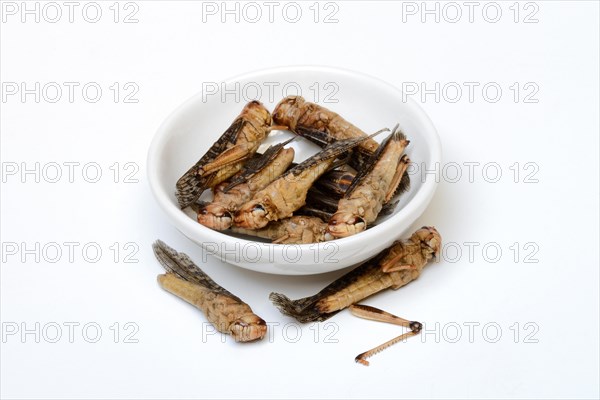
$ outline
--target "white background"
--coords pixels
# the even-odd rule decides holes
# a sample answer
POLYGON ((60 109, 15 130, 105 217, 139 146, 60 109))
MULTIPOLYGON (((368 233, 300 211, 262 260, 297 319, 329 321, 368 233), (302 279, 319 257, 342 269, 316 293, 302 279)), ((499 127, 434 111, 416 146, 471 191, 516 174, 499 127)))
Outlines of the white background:
POLYGON ((324 397, 328 398, 469 397, 598 397, 598 212, 599 6, 595 1, 541 1, 520 5, 516 23, 513 2, 501 2, 502 17, 495 24, 485 20, 480 3, 469 22, 468 8, 458 1, 463 17, 453 24, 454 10, 447 7, 437 23, 434 16, 402 13, 418 3, 337 1, 333 7, 320 3, 317 23, 311 2, 301 3, 302 17, 296 24, 285 20, 280 2, 271 22, 261 1, 262 19, 254 24, 236 16, 204 15, 201 1, 136 1, 138 23, 123 23, 124 16, 136 8, 120 6, 119 23, 114 23, 113 2, 100 2, 103 13, 97 24, 84 21, 81 1, 70 24, 67 7, 58 2, 64 15, 56 24, 4 12, 1 30, 1 82, 27 83, 79 82, 72 104, 66 91, 57 103, 4 93, 0 109, 2 170, 78 162, 72 184, 65 165, 60 182, 20 174, 3 176, 1 203, 2 266, 1 271, 1 394, 3 398, 69 398, 324 397), (366 303, 426 323, 427 334, 395 346, 372 358, 368 368, 353 363, 354 356, 400 333, 398 327, 361 320, 344 311, 324 325, 292 325, 266 299, 273 289, 295 298, 315 293, 343 272, 307 277, 269 276, 238 269, 210 258, 201 266, 217 281, 250 303, 256 312, 275 326, 270 340, 242 345, 208 331, 202 313, 160 289, 154 279, 161 269, 151 253, 151 242, 158 237, 200 261, 203 253, 170 225, 152 198, 145 177, 145 155, 154 132, 169 112, 208 83, 261 68, 295 64, 331 65, 361 71, 402 87, 412 82, 432 88, 456 81, 463 89, 462 97, 453 103, 454 92, 414 97, 430 115, 441 136, 445 162, 461 165, 462 178, 453 184, 456 169, 441 175, 437 195, 416 225, 436 225, 447 244, 442 261, 427 268, 419 280, 396 292, 380 293, 366 303), (137 84, 136 103, 115 102, 110 85, 137 84), (49 262, 55 253, 26 255, 22 249, 55 242, 61 244, 63 255, 56 263, 49 262), (86 183, 80 168, 91 161, 100 164, 103 176, 98 183, 86 183), (95 81, 104 91, 96 104, 81 97, 81 86, 95 81), (85 261, 80 250, 87 243, 96 243, 103 251, 97 263, 85 261), (495 104, 481 93, 486 82, 500 85, 503 94, 495 104), (124 183, 124 163, 135 163, 137 183, 124 183), (103 330, 97 344, 85 341, 96 336, 92 327, 84 337, 81 327, 93 322, 103 330), (482 173, 485 163, 497 163, 503 176, 494 184, 495 169, 482 173), (465 162, 480 162, 470 183, 465 162), (72 263, 63 242, 78 242, 72 263), (471 102, 464 82, 478 82, 471 102), (110 166, 118 161, 121 173, 116 184, 110 166), (23 328, 34 330, 39 322, 39 344, 34 333, 21 336, 23 328), (336 23, 323 23, 324 16, 335 10, 336 23), (56 323, 62 327, 62 336, 53 344, 56 323), (76 323, 71 344, 66 323, 76 323), (523 19, 533 11, 538 22, 524 23, 523 19), (123 260, 138 245, 132 264, 123 260), (116 241, 121 250, 117 256, 110 248, 116 241), (477 242, 471 258, 467 242, 477 242), (521 88, 517 102, 512 84, 521 88))

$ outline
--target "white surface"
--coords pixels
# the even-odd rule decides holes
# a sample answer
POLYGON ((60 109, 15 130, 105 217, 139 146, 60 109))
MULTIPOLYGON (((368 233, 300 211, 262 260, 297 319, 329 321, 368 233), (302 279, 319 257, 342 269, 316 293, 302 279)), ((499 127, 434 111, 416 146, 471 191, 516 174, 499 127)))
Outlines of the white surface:
MULTIPOLYGON (((46 339, 52 339, 51 323, 80 323, 70 344, 66 327, 58 343, 13 335, 1 344, 1 394, 3 398, 52 398, 345 397, 488 397, 598 397, 598 130, 598 2, 538 1, 537 24, 513 23, 512 2, 502 4, 503 16, 497 24, 485 22, 478 7, 471 24, 466 15, 457 23, 408 16, 402 23, 402 3, 339 2, 336 24, 314 23, 306 2, 302 21, 292 25, 276 14, 274 23, 225 22, 211 16, 204 24, 200 2, 139 2, 138 24, 114 24, 106 2, 102 21, 92 25, 78 18, 72 23, 20 23, 17 16, 1 25, 1 82, 97 82, 105 89, 102 99, 93 105, 77 97, 73 103, 22 102, 14 97, 1 104, 2 163, 98 162, 104 174, 98 183, 86 183, 80 175, 54 183, 9 177, 1 190, 2 243, 98 242, 104 253, 97 263, 86 262, 77 251, 71 264, 66 254, 56 264, 12 255, 1 265, 1 322, 46 326, 46 339), (417 224, 435 224, 447 244, 446 260, 428 267, 420 279, 397 292, 385 292, 365 302, 402 316, 423 321, 431 331, 438 322, 444 336, 437 344, 432 334, 397 345, 372 358, 370 368, 354 365, 353 356, 400 333, 396 327, 358 319, 344 311, 331 320, 339 329, 330 344, 323 338, 335 325, 302 326, 302 338, 292 344, 295 325, 289 325, 287 341, 281 329, 288 322, 266 299, 272 289, 296 297, 312 294, 342 273, 303 277, 268 276, 207 260, 203 267, 217 281, 249 302, 260 316, 278 325, 271 341, 241 346, 212 334, 203 340, 203 318, 198 311, 159 289, 154 278, 162 270, 151 254, 150 243, 157 237, 201 261, 201 251, 171 226, 152 198, 144 173, 146 152, 152 136, 168 113, 207 83, 265 67, 307 63, 336 65, 373 75, 400 87, 412 82, 441 83, 498 82, 504 93, 496 104, 484 100, 479 89, 470 103, 466 88, 459 102, 416 96, 440 133, 446 163, 480 162, 471 184, 464 165, 460 182, 441 181, 432 203, 417 224), (136 82, 138 104, 113 103, 110 84, 136 82), (111 164, 137 163, 139 183, 113 183, 111 164), (533 81, 539 88, 535 103, 514 102, 510 87, 516 81, 525 95, 524 85, 533 81), (137 263, 114 262, 110 246, 119 241, 122 261, 126 242, 138 243, 137 263), (98 323, 104 334, 97 344, 86 343, 79 328, 90 321, 98 323), (486 183, 481 174, 484 163, 500 164, 503 177, 496 183, 486 183), (481 329, 485 323, 497 323, 503 334, 497 343, 487 343, 481 329), (481 250, 486 243, 497 243, 503 254, 495 264, 484 259, 481 250), (137 343, 124 343, 125 322, 138 324, 137 343), (538 245, 537 263, 522 262, 535 247, 523 248, 529 241, 538 245), (536 164, 538 183, 523 183, 536 164), (525 343, 525 337, 537 325, 536 343, 525 343), (466 242, 479 242, 470 261, 466 242), (455 324, 462 326, 462 337, 453 344, 455 324), (109 327, 121 323, 118 344, 109 327), (465 323, 476 322, 472 343, 465 323), (519 162, 518 184, 509 167, 519 162), (509 246, 520 243, 517 263, 509 246), (514 339, 515 322, 520 323, 517 344, 514 339), (456 247, 463 253, 456 261, 456 247)), ((521 8, 520 20, 531 11, 521 8)), ((487 245, 491 259, 495 245, 487 245)))
MULTIPOLYGON (((203 247, 207 253, 229 263, 258 272, 288 275, 307 275, 329 272, 356 265, 372 257, 401 237, 426 208, 433 196, 438 183, 433 175, 412 180, 410 190, 402 195, 392 214, 377 221, 377 225, 357 235, 324 243, 300 245, 272 245, 233 236, 227 232, 218 232, 199 224, 194 211, 180 209, 174 193, 175 182, 206 152, 239 113, 246 101, 221 101, 226 91, 204 90, 181 105, 163 123, 154 137, 148 153, 147 177, 155 199, 176 228, 190 239, 203 247), (228 249, 240 249, 232 253, 228 249)), ((396 124, 403 124, 400 128, 411 140, 406 152, 414 163, 428 170, 441 163, 440 140, 430 120, 419 106, 396 88, 386 83, 368 76, 345 70, 321 67, 298 66, 264 70, 231 79, 224 83, 226 87, 244 87, 264 88, 273 83, 283 86, 293 83, 302 93, 308 93, 315 82, 334 83, 338 94, 337 103, 332 104, 342 115, 361 115, 363 131, 371 133, 386 127, 391 131, 396 124)), ((304 139, 298 139, 289 145, 295 149, 294 162, 300 163, 321 149, 304 139)), ((293 136, 290 132, 276 131, 269 134, 260 151, 273 144, 279 143, 293 136)), ((281 99, 272 99, 267 92, 255 97, 271 111, 281 99)), ((391 133, 383 132, 374 139, 381 142, 391 133)), ((319 100, 307 96, 306 101, 319 100)))

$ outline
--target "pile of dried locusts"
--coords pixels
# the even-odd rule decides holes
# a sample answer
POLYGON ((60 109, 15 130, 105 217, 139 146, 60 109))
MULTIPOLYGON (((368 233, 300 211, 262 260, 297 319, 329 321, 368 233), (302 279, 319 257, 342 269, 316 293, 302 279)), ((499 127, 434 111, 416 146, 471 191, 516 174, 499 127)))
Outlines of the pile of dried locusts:
POLYGON ((199 223, 216 230, 231 229, 235 232, 270 239, 275 243, 295 244, 319 242, 352 235, 363 231, 373 224, 382 210, 392 212, 394 207, 393 198, 408 189, 409 179, 406 171, 410 160, 403 153, 409 142, 397 128, 379 145, 372 137, 388 129, 382 130, 370 136, 328 109, 305 101, 302 97, 292 96, 284 99, 277 105, 272 115, 261 103, 255 101, 248 103, 229 128, 201 159, 180 178, 176 186, 176 195, 181 207, 191 206, 197 211, 199 223), (285 148, 289 141, 269 147, 262 155, 256 151, 271 131, 286 129, 323 147, 322 151, 294 166, 294 148, 285 148), (209 187, 213 192, 213 202, 198 202, 200 195, 209 187))
MULTIPOLYGON (((294 244, 313 243, 358 234, 374 224, 379 214, 392 212, 395 206, 392 200, 407 189, 409 184, 407 168, 410 161, 404 152, 409 142, 396 126, 388 137, 379 144, 371 138, 387 129, 368 135, 332 111, 297 96, 290 96, 279 102, 272 115, 258 100, 248 103, 229 128, 201 159, 178 180, 176 195, 181 208, 192 207, 197 213, 199 223, 216 230, 225 230, 270 239, 275 243, 294 244), (270 147, 262 154, 257 153, 258 148, 272 130, 288 130, 321 146, 320 152, 298 164, 293 165, 294 149, 285 147, 291 140, 270 147), (206 189, 213 189, 212 202, 203 202, 198 199, 206 189)), ((272 293, 269 299, 285 314, 301 322, 322 321, 349 306, 353 314, 364 318, 388 322, 408 327, 410 331, 356 357, 356 361, 368 365, 366 358, 403 339, 421 332, 421 323, 406 320, 377 309, 356 303, 387 288, 397 289, 417 278, 426 264, 440 251, 441 239, 434 227, 422 227, 407 240, 398 242, 335 281, 315 295, 297 300, 291 300, 282 294, 272 293)), ((184 254, 177 252, 158 240, 154 245, 155 254, 168 273, 159 276, 159 283, 165 289, 201 309, 220 332, 231 334, 238 341, 252 341, 265 337, 267 325, 248 305, 212 280, 184 254)))

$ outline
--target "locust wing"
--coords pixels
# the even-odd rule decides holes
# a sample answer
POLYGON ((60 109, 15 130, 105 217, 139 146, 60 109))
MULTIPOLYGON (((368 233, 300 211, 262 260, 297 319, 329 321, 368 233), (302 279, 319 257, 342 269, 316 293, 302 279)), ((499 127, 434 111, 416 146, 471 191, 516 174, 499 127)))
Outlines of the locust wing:
POLYGON ((247 122, 242 118, 237 118, 216 142, 211 147, 204 156, 189 169, 176 183, 176 197, 181 208, 185 208, 197 200, 205 189, 209 187, 212 179, 218 171, 202 174, 202 167, 214 161, 226 150, 228 145, 234 145, 242 129, 247 122))
POLYGON ((243 303, 239 298, 228 291, 214 281, 205 273, 184 253, 180 253, 170 247, 160 240, 157 240, 153 245, 154 254, 166 271, 174 274, 178 277, 184 280, 204 287, 215 293, 227 296, 241 303, 243 303))

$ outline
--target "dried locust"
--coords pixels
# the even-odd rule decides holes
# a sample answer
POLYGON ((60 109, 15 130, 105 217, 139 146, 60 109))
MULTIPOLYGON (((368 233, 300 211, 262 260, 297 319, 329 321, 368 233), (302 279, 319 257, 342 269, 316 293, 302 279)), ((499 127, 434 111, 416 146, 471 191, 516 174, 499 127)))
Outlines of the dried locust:
POLYGON ((402 155, 409 142, 396 126, 393 132, 380 146, 367 162, 362 170, 357 174, 338 205, 337 211, 329 221, 328 232, 332 237, 337 238, 349 236, 365 230, 368 226, 375 221, 385 203, 391 199, 400 186, 401 190, 405 190, 406 182, 403 178, 409 163, 408 157, 402 155))
POLYGON ((441 247, 441 237, 434 227, 423 227, 415 232, 408 240, 397 242, 389 248, 338 279, 315 295, 296 300, 291 300, 283 294, 271 293, 270 299, 281 312, 296 319, 300 322, 322 321, 329 318, 341 310, 387 288, 397 289, 418 278, 423 268, 434 256, 438 254, 441 247))
POLYGON ((245 342, 261 339, 266 335, 267 326, 264 320, 255 314, 247 304, 216 283, 206 274, 184 253, 179 253, 161 241, 156 241, 153 246, 154 253, 158 260, 168 273, 158 275, 158 282, 164 289, 198 308, 203 311, 207 318, 220 332, 232 335, 236 341, 245 342))
MULTIPOLYGON (((308 102, 300 96, 288 96, 279 102, 273 112, 273 118, 276 124, 285 126, 293 132, 323 147, 336 141, 360 137, 367 137, 366 133, 347 121, 335 112, 314 103, 308 102)), ((356 148, 356 157, 351 157, 350 164, 360 170, 363 162, 375 152, 378 147, 378 143, 372 139, 367 139, 356 148)))
POLYGON ((223 134, 211 147, 204 156, 177 181, 176 188, 176 196, 181 208, 185 208, 195 202, 205 189, 212 187, 226 180, 241 170, 244 161, 257 151, 258 147, 272 129, 272 118, 270 113, 259 101, 251 101, 244 108, 240 114, 223 134))
POLYGON ((264 227, 271 221, 275 221, 292 216, 292 213, 304 205, 308 191, 315 181, 333 165, 335 159, 341 154, 353 148, 363 141, 377 135, 380 131, 372 135, 363 137, 338 141, 328 146, 320 152, 294 167, 260 191, 255 194, 252 200, 243 205, 234 218, 234 223, 239 227, 249 229, 259 229, 264 227))
POLYGON ((213 188, 214 196, 212 202, 200 208, 197 217, 199 223, 216 230, 224 230, 230 228, 233 222, 233 216, 240 206, 251 199, 253 195, 284 173, 292 162, 295 154, 293 148, 283 148, 291 141, 287 141, 268 148, 261 157, 248 161, 241 172, 230 180, 222 183, 213 188))

